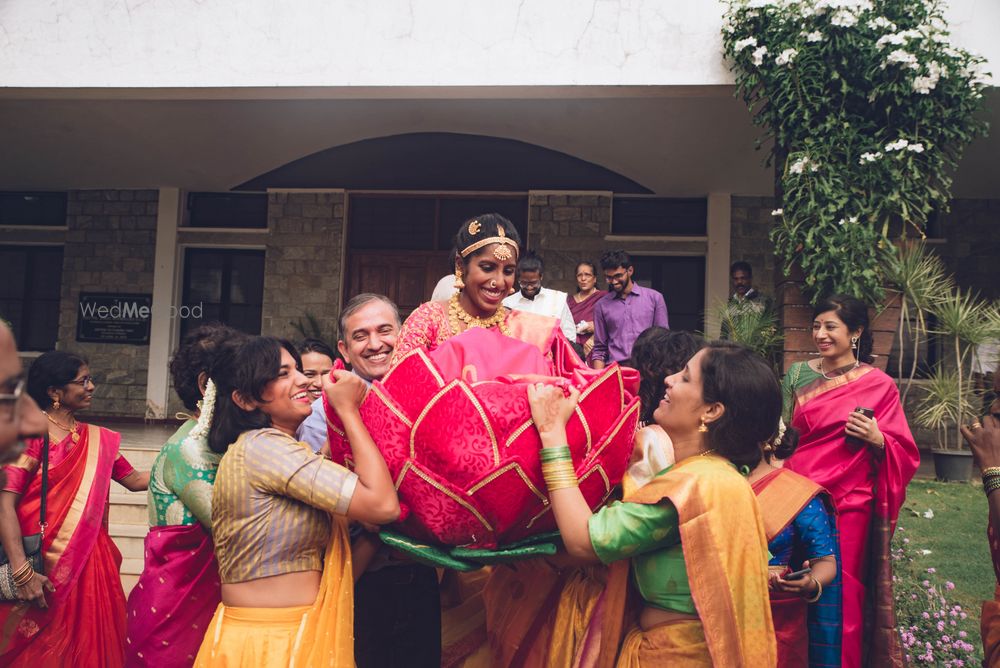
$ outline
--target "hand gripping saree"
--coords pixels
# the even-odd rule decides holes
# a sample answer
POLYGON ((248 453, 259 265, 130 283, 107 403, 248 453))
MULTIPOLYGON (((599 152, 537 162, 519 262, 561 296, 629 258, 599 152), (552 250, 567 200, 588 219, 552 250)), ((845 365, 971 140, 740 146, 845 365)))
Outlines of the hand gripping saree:
POLYGON ((777 657, 767 582, 767 549, 763 522, 750 486, 726 459, 712 455, 688 457, 626 498, 625 503, 656 504, 668 499, 677 510, 681 545, 692 599, 700 621, 687 621, 657 625, 644 631, 634 624, 620 645, 622 634, 630 617, 626 611, 629 560, 612 563, 607 590, 595 613, 587 637, 577 654, 577 665, 628 668, 655 666, 715 666, 719 668, 768 668, 776 665, 777 657))
POLYGON ((981 613, 981 634, 983 642, 984 656, 983 666, 995 666, 1000 665, 1000 540, 991 519, 988 525, 988 540, 993 564, 997 581, 994 594, 994 599, 983 602, 981 613))
POLYGON ((220 456, 209 451, 204 438, 188 437, 196 422, 189 420, 167 441, 153 464, 149 491, 150 529, 144 541, 144 568, 128 598, 127 611, 126 667, 157 666, 163 668, 180 668, 192 665, 205 632, 221 597, 218 566, 210 533, 211 521, 211 492, 220 456))
MULTIPOLYGON (((120 437, 117 433, 91 425, 77 426, 80 442, 73 444, 70 436, 50 449, 49 487, 47 501, 48 524, 43 541, 46 574, 55 588, 55 593, 45 593, 49 606, 46 610, 23 604, 0 604, 0 665, 40 667, 57 666, 91 666, 114 667, 122 665, 125 639, 125 599, 119 576, 121 556, 108 533, 105 521, 111 478, 120 479, 132 470, 118 452, 120 437)), ((35 443, 29 441, 29 448, 17 463, 8 467, 8 489, 18 491, 22 482, 32 475, 17 507, 22 534, 37 533, 41 478, 32 474, 38 466, 35 443)))
MULTIPOLYGON (((782 575, 801 568, 804 560, 832 555, 840 562, 835 516, 831 499, 820 486, 801 476, 785 469, 777 469, 752 484, 763 519, 771 555, 770 568, 782 575)), ((776 632, 779 668, 790 668, 807 665, 812 668, 841 666, 841 589, 839 574, 830 585, 825 586, 819 601, 810 605, 799 595, 770 591, 772 616, 776 632)))
POLYGON ((908 484, 919 465, 919 453, 905 418, 894 382, 884 373, 868 365, 863 365, 831 380, 813 374, 797 387, 793 386, 794 402, 793 424, 801 433, 798 449, 786 464, 787 468, 817 483, 830 493, 836 506, 841 547, 843 588, 843 666, 902 666, 903 658, 893 604, 890 541, 908 484), (857 407, 872 408, 885 441, 884 449, 845 440, 844 428, 850 413, 857 407))

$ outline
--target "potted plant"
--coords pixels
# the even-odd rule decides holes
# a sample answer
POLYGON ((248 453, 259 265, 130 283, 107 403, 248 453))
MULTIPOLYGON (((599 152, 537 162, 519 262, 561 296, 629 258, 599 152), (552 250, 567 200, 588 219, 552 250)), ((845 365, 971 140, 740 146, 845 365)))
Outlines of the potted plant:
POLYGON ((714 319, 720 326, 722 338, 741 344, 749 348, 773 365, 781 348, 783 338, 776 314, 770 302, 762 303, 748 300, 740 301, 728 300, 717 304, 713 310, 714 319))
POLYGON ((977 417, 973 400, 977 392, 971 383, 977 347, 988 340, 1000 337, 994 305, 980 299, 973 293, 954 289, 945 298, 938 301, 931 307, 938 326, 931 332, 944 337, 942 359, 938 361, 927 383, 924 396, 919 403, 914 419, 918 425, 935 430, 938 435, 938 448, 932 450, 938 479, 968 481, 972 473, 972 454, 965 448, 959 427, 977 417))
POLYGON ((733 64, 737 91, 752 113, 752 121, 765 130, 758 144, 768 146, 768 160, 774 162, 776 202, 771 239, 788 275, 799 265, 803 274, 802 296, 810 300, 835 292, 848 293, 877 305, 884 298, 886 255, 894 240, 909 235, 922 237, 929 213, 948 210, 953 172, 966 145, 987 127, 976 115, 988 77, 980 71, 983 59, 953 45, 938 0, 729 0, 722 31, 725 53, 733 64))

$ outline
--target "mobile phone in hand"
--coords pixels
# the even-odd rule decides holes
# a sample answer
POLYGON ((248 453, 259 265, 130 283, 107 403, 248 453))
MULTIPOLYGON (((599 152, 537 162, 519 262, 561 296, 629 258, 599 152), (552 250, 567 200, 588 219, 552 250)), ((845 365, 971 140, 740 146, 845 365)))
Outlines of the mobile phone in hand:
POLYGON ((790 573, 782 577, 783 580, 788 581, 792 581, 799 580, 805 577, 811 573, 811 567, 806 567, 804 569, 790 573))
MULTIPOLYGON (((861 414, 870 419, 874 417, 874 410, 870 408, 860 407, 856 407, 853 412, 861 414)), ((846 442, 851 444, 860 446, 864 444, 862 440, 853 436, 847 436, 845 439, 846 442)))

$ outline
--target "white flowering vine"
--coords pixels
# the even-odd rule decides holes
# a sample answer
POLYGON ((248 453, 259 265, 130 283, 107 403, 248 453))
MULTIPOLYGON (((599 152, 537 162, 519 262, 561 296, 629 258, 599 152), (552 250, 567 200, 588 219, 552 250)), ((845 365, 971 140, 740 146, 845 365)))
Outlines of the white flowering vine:
POLYGON ((894 237, 908 230, 921 233, 930 212, 947 210, 952 177, 963 148, 986 127, 975 115, 990 77, 982 69, 984 60, 953 44, 938 0, 728 0, 723 27, 723 43, 736 75, 737 88, 768 141, 781 184, 772 233, 775 248, 787 268, 798 262, 807 277, 806 290, 810 297, 837 290, 875 301, 882 295, 883 258, 872 248, 887 248, 894 237))

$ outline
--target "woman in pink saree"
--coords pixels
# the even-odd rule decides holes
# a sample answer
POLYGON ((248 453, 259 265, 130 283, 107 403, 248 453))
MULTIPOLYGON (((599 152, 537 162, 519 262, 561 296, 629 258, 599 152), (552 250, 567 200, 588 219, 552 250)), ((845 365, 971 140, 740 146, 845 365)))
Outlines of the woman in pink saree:
POLYGON ((889 545, 908 484, 919 465, 919 454, 907 423, 894 382, 883 372, 869 365, 871 346, 867 305, 852 297, 836 296, 820 302, 814 310, 813 337, 820 354, 819 359, 792 365, 784 380, 786 399, 794 402, 792 424, 802 434, 798 449, 784 466, 826 488, 835 501, 839 520, 843 583, 843 666, 877 665, 886 666, 902 665, 902 656, 893 607, 892 578, 889 545))
MULTIPOLYGON (((95 387, 84 359, 58 350, 40 356, 29 370, 28 391, 48 416, 50 438, 46 522, 42 546, 45 574, 37 573, 17 591, 21 602, 0 604, 0 666, 122 666, 125 634, 125 599, 119 575, 121 556, 107 531, 107 504, 111 479, 134 491, 145 490, 149 474, 136 471, 119 453, 120 434, 75 420, 75 411, 89 408, 95 387)), ((17 462, 4 468, 8 479, 0 496, 0 538, 14 568, 26 560, 21 544, 22 536, 39 533, 42 439, 32 439, 17 462)))

